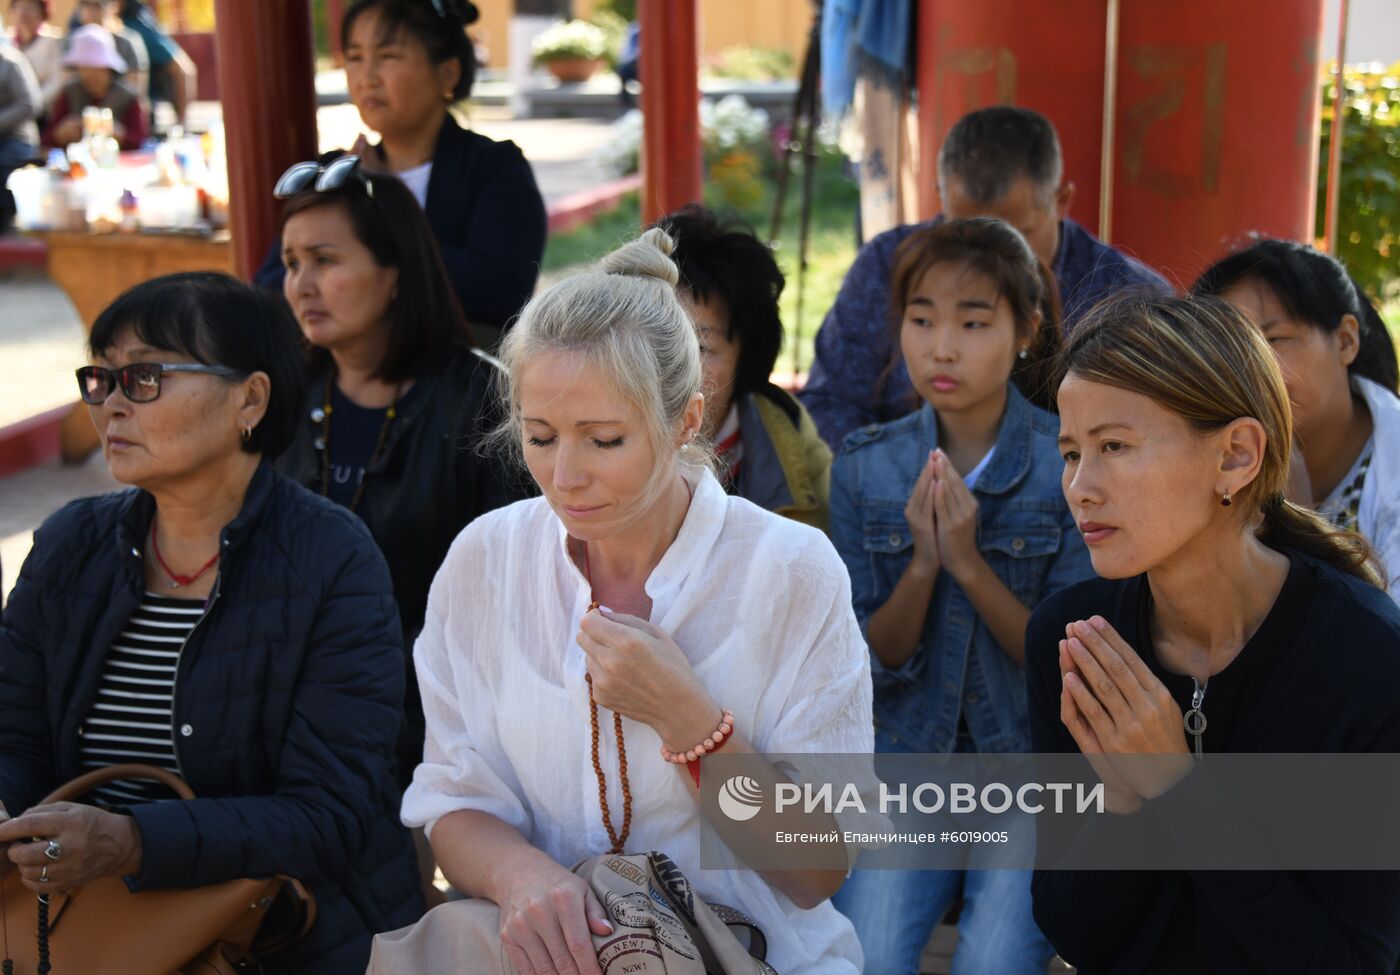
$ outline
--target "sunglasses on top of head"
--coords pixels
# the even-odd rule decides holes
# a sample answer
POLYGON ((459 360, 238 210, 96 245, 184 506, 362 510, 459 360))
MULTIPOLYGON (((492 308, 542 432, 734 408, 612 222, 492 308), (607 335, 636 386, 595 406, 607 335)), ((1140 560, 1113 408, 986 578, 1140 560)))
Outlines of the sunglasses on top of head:
POLYGON ((278 199, 288 199, 308 189, 313 189, 317 192, 328 192, 340 189, 352 178, 356 179, 364 188, 371 200, 374 195, 373 184, 361 169, 361 161, 359 155, 349 154, 337 158, 323 166, 315 161, 299 162, 288 168, 274 186, 274 197, 278 199))
POLYGON ((120 388, 124 396, 133 403, 148 403, 157 399, 161 392, 163 374, 181 372, 212 374, 227 379, 241 378, 247 374, 227 367, 192 363, 135 363, 115 369, 97 366, 87 366, 75 370, 81 398, 87 405, 102 405, 116 388, 120 388))
POLYGON ((479 19, 479 10, 471 0, 430 0, 431 6, 439 17, 443 19, 449 19, 454 13, 464 26, 470 26, 479 19))

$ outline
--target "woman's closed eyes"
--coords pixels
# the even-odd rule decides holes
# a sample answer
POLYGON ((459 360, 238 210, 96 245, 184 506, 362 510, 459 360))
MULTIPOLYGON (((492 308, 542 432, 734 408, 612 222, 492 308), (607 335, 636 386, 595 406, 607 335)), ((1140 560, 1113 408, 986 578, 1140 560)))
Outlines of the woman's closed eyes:
MULTIPOLYGON (((596 438, 589 438, 592 444, 599 449, 609 449, 622 446, 625 442, 625 437, 618 437, 612 440, 607 441, 596 438)), ((529 437, 527 441, 529 445, 536 447, 547 447, 553 445, 558 437, 551 437, 547 439, 536 437, 529 437)))

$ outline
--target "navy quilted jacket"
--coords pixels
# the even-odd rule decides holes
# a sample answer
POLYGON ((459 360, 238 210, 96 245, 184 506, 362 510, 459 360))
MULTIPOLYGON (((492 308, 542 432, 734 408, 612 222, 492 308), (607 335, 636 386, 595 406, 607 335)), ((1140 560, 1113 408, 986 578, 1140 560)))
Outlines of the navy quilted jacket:
MULTIPOLYGON (((178 763, 198 799, 134 806, 143 839, 142 872, 125 880, 132 890, 175 889, 282 872, 302 879, 318 898, 318 917, 307 939, 265 964, 265 972, 338 973, 364 970, 373 933, 412 923, 422 908, 410 838, 399 823, 393 759, 403 697, 401 633, 386 565, 363 525, 352 515, 287 480, 264 461, 250 484, 241 514, 222 532, 223 558, 206 613, 183 648, 177 667, 173 722, 178 763)), ((34 804, 55 786, 79 774, 80 727, 95 698, 106 651, 139 603, 144 583, 141 554, 154 511, 151 495, 132 490, 71 503, 38 530, 0 626, 0 798, 12 815, 34 804)))

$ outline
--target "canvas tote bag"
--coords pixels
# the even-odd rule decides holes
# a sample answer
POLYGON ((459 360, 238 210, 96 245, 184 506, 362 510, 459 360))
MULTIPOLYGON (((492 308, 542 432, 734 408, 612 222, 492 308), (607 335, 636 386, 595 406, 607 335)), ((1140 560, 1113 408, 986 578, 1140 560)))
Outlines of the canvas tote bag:
MULTIPOLYGON (((585 860, 572 870, 590 884, 614 929, 610 935, 592 937, 604 975, 777 975, 765 962, 766 940, 755 922, 740 911, 700 900, 676 865, 661 852, 642 854, 606 854, 585 860)), ((495 904, 481 899, 452 901, 428 912, 417 924, 375 937, 367 975, 432 975, 439 972, 466 975, 518 975, 505 954, 499 934, 499 910, 495 904)))

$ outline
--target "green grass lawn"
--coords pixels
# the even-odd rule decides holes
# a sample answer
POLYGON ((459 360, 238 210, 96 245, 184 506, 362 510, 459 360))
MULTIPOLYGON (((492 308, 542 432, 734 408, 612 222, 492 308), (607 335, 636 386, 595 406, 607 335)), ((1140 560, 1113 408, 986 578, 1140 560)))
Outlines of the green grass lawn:
MULTIPOLYGON (((786 340, 777 367, 779 372, 806 371, 812 359, 812 340, 856 254, 855 222, 858 202, 858 188, 843 172, 837 156, 822 156, 816 173, 802 316, 799 324, 797 312, 797 267, 801 174, 796 168, 790 181, 781 236, 774 252, 788 281, 780 302, 786 340)), ((570 268, 591 263, 640 232, 641 222, 638 194, 625 196, 618 208, 571 232, 550 236, 542 265, 545 275, 566 273, 570 268)), ((755 205, 737 209, 726 204, 714 186, 706 185, 706 205, 747 222, 762 237, 767 238, 776 191, 776 182, 765 179, 761 195, 755 205)))

